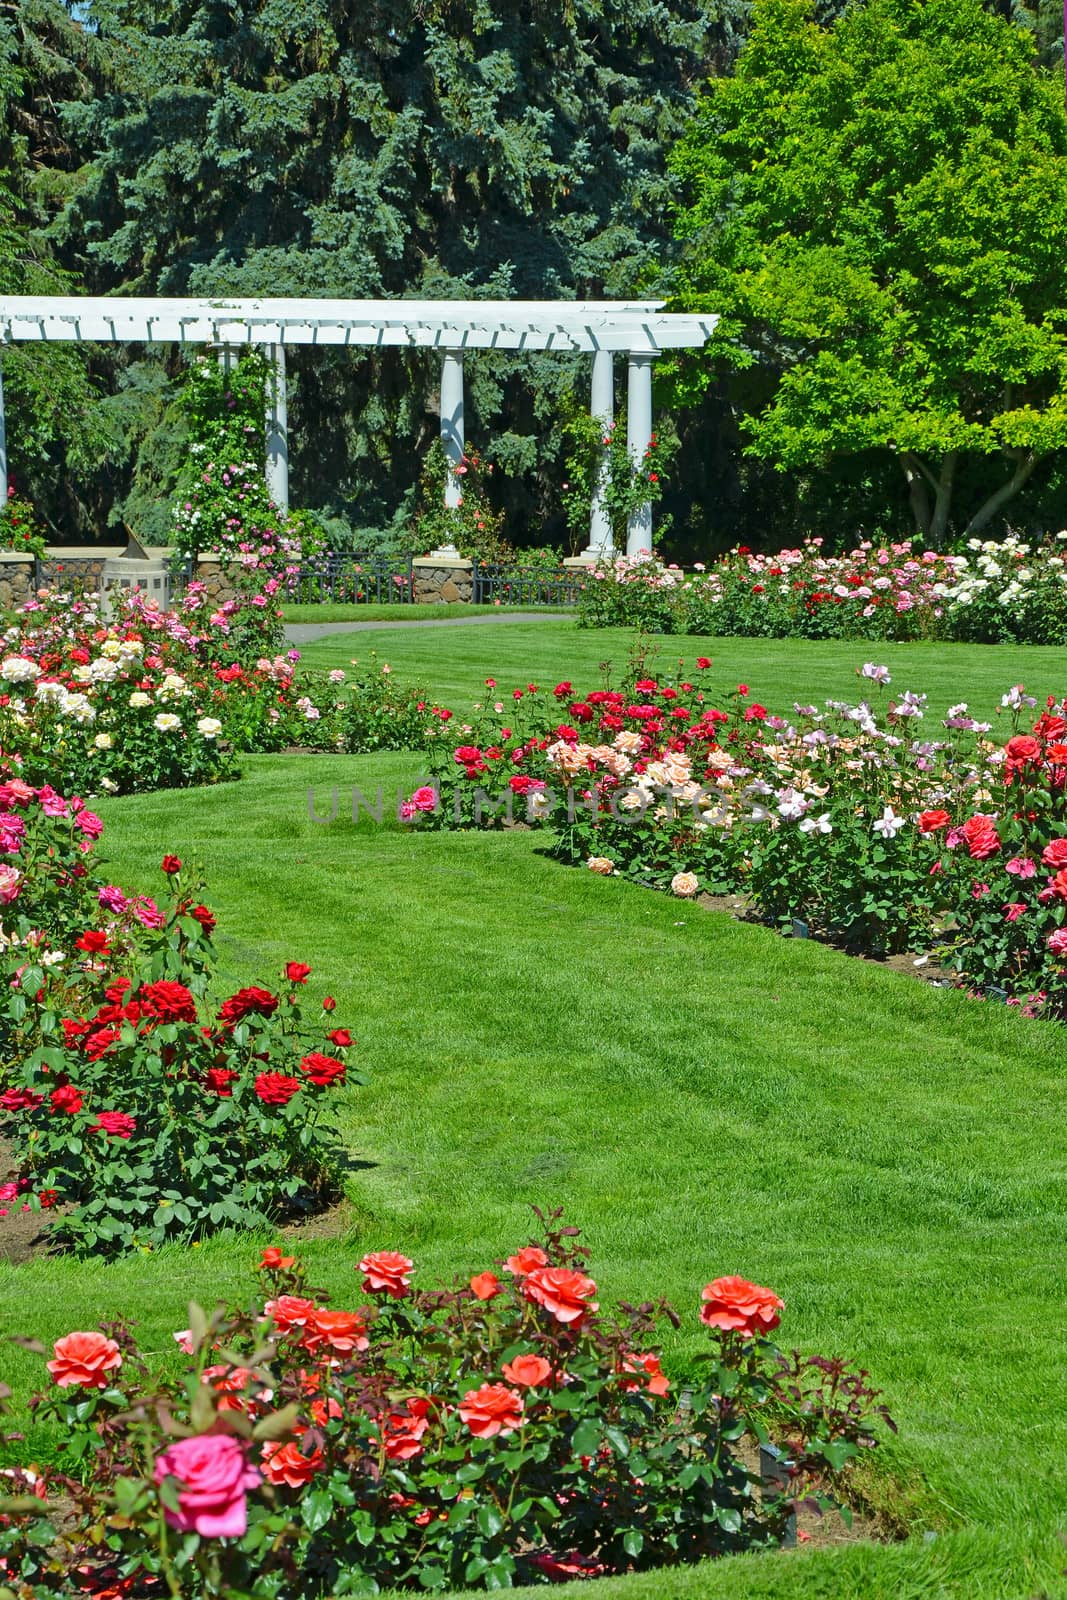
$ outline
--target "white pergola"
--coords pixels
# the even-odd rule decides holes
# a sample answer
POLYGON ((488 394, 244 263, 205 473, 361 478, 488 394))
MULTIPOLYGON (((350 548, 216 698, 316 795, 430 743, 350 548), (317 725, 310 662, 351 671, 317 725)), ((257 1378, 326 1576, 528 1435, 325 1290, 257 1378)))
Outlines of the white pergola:
MULTIPOLYGON (((614 357, 624 353, 628 362, 627 443, 632 460, 641 460, 652 436, 652 365, 657 355, 668 349, 704 346, 719 318, 662 312, 663 301, 377 301, 306 299, 181 299, 126 297, 0 296, 0 350, 9 342, 94 341, 212 346, 223 354, 242 345, 264 345, 275 369, 266 399, 266 473, 274 503, 288 510, 288 462, 285 351, 289 345, 429 348, 441 352, 441 437, 450 460, 457 465, 464 450, 464 351, 475 350, 584 352, 592 355, 591 413, 606 425, 614 419, 614 357)), ((592 508, 588 558, 613 554, 612 532, 604 501, 603 475, 592 508)), ((629 517, 627 553, 652 548, 651 504, 646 503, 629 517)), ((7 503, 7 459, 2 380, 0 376, 0 503, 7 503)), ((458 504, 461 481, 451 472, 445 490, 446 505, 458 504)))

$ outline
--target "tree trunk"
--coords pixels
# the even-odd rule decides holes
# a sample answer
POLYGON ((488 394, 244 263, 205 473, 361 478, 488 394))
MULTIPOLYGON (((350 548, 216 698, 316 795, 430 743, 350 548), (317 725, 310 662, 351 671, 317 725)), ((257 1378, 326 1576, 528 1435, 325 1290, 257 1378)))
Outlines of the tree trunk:
POLYGON ((929 534, 931 518, 931 507, 925 467, 911 452, 905 452, 899 457, 908 486, 911 508, 915 521, 917 531, 925 537, 929 534))
POLYGON ((965 536, 974 535, 984 528, 1002 507, 1012 499, 1026 483, 1044 455, 1026 451, 1021 457, 1011 480, 994 492, 972 516, 964 531, 965 536))
POLYGON ((958 451, 949 451, 944 458, 936 490, 935 506, 929 529, 929 538, 932 548, 939 551, 944 543, 958 462, 958 451))

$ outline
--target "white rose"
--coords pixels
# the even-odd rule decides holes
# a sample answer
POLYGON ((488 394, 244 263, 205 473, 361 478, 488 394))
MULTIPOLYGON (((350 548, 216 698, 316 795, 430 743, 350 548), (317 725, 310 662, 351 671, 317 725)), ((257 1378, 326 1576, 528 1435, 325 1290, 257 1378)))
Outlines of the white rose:
POLYGON ((181 721, 179 717, 171 713, 158 713, 154 719, 154 727, 161 732, 173 731, 181 727, 181 721))
POLYGON ((95 737, 93 742, 95 747, 100 750, 108 750, 112 748, 112 736, 105 732, 99 734, 95 737))
POLYGON ((206 739, 215 739, 223 729, 220 720, 210 717, 202 717, 196 723, 197 731, 206 739))

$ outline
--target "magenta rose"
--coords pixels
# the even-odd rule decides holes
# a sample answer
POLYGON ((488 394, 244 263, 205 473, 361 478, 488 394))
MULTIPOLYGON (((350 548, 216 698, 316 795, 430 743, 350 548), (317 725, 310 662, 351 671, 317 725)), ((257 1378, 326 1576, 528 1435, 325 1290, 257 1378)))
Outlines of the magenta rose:
POLYGON ((242 1537, 247 1529, 246 1491, 261 1482, 259 1471, 248 1463, 243 1444, 231 1435, 209 1433, 175 1441, 155 1460, 154 1479, 158 1485, 168 1476, 178 1481, 178 1511, 165 1507, 167 1523, 181 1532, 193 1531, 206 1538, 242 1537))

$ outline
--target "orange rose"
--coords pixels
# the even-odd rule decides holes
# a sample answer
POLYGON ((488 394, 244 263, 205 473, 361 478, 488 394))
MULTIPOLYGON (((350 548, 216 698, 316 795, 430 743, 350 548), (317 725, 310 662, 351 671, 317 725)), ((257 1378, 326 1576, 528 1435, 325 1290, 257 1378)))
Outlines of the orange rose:
POLYGON ((506 1260, 505 1266, 506 1270, 516 1276, 524 1276, 536 1268, 548 1265, 548 1258, 544 1251, 535 1246, 528 1246, 521 1249, 506 1260))
POLYGON ((768 1333, 778 1326, 784 1303, 771 1289, 750 1283, 737 1275, 716 1279, 702 1290, 701 1320, 709 1327, 740 1331, 749 1338, 768 1333))
POLYGON ((279 1246, 272 1246, 264 1249, 259 1265, 262 1270, 287 1270, 295 1264, 295 1257, 289 1256, 284 1256, 279 1246))
POLYGON ((108 1375, 122 1365, 122 1357, 117 1343, 98 1331, 74 1331, 54 1343, 54 1359, 47 1363, 48 1369, 58 1387, 72 1387, 106 1389, 111 1381, 108 1375))
POLYGON ((430 1424, 430 1401, 416 1398, 408 1401, 405 1412, 393 1412, 381 1419, 380 1432, 384 1453, 389 1460, 406 1461, 421 1453, 423 1447, 422 1440, 430 1424))
POLYGON ((538 1267, 527 1276, 522 1288, 526 1298, 548 1310, 557 1320, 565 1324, 578 1324, 589 1311, 595 1311, 599 1307, 592 1297, 596 1292, 596 1284, 592 1279, 575 1270, 563 1268, 538 1267))
POLYGON ((474 1276, 470 1280, 470 1289, 479 1300, 488 1301, 494 1298, 501 1292, 502 1288, 500 1281, 493 1272, 487 1271, 474 1276))
POLYGON ((532 1354, 521 1354, 502 1366, 502 1373, 509 1382, 523 1388, 549 1386, 552 1375, 552 1369, 550 1363, 542 1357, 532 1354))
POLYGON ((462 1420, 476 1437, 487 1438, 510 1435, 522 1424, 524 1410, 522 1396, 515 1391, 501 1384, 487 1384, 464 1395, 458 1410, 462 1420))
POLYGON ((354 1351, 366 1351, 369 1347, 365 1320, 359 1313, 337 1310, 316 1310, 307 1324, 302 1341, 305 1348, 313 1352, 325 1345, 337 1355, 349 1355, 354 1351))
POLYGON ((325 1464, 323 1453, 317 1447, 307 1456, 302 1454, 295 1442, 291 1441, 283 1445, 276 1442, 264 1444, 262 1452, 262 1458, 266 1478, 271 1484, 298 1489, 306 1485, 325 1464))
POLYGON ((620 1381, 620 1387, 625 1391, 631 1391, 642 1387, 641 1379, 645 1378, 644 1387, 650 1394, 661 1396, 668 1394, 670 1383, 662 1369, 659 1357, 652 1353, 624 1356, 622 1370, 624 1374, 632 1374, 636 1376, 623 1376, 620 1381))
POLYGON ((1067 901, 1067 869, 1058 871, 1051 880, 1049 887, 1055 896, 1067 901))
POLYGON ((278 1335, 283 1336, 292 1334, 294 1330, 303 1329, 314 1317, 318 1310, 313 1300, 299 1296, 284 1295, 265 1303, 264 1312, 273 1319, 278 1335))
POLYGON ((359 1261, 358 1270, 365 1274, 362 1287, 367 1292, 383 1291, 393 1298, 403 1298, 408 1292, 410 1276, 413 1269, 413 1262, 404 1255, 390 1251, 368 1253, 359 1261))

